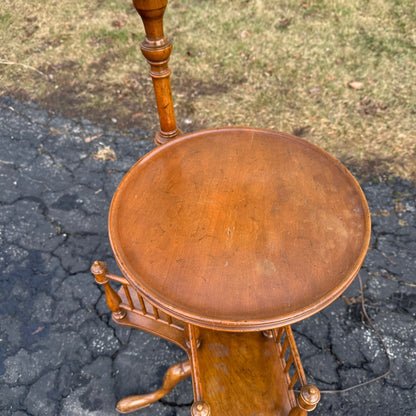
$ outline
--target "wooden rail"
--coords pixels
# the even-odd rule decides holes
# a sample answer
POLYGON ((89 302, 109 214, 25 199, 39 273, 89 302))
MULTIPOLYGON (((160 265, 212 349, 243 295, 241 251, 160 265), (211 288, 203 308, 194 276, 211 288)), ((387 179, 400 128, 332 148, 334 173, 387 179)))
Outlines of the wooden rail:
POLYGON ((104 286, 107 303, 112 313, 113 318, 118 324, 128 326, 145 330, 175 343, 187 351, 185 328, 184 323, 158 308, 150 302, 135 289, 126 278, 108 272, 105 262, 95 261, 90 271, 94 274, 96 282, 104 286), (118 292, 109 284, 109 280, 115 282, 121 285, 118 292))
MULTIPOLYGON (((192 350, 191 356, 196 357, 197 340, 190 329, 186 327, 185 323, 173 317, 150 302, 130 284, 126 278, 108 272, 105 262, 96 261, 91 268, 97 282, 104 287, 107 303, 114 319, 118 324, 129 326, 147 331, 175 343, 187 351, 192 350), (110 280, 120 285, 118 292, 109 284, 110 280)), ((290 325, 264 332, 266 336, 274 339, 285 378, 288 390, 292 392, 291 397, 297 397, 288 416, 307 416, 307 412, 315 408, 320 398, 320 393, 317 387, 307 383, 306 378, 292 331, 290 325), (300 388, 299 395, 295 396, 295 388, 300 388)), ((194 384, 194 391, 196 398, 196 403, 192 410, 192 414, 199 415, 206 411, 207 404, 202 401, 198 386, 194 384)))
POLYGON ((306 378, 291 327, 285 326, 268 332, 266 335, 271 337, 275 340, 278 350, 284 373, 287 381, 288 389, 294 392, 295 387, 300 387, 299 393, 296 399, 296 403, 289 414, 289 416, 306 416, 308 412, 314 410, 320 399, 320 394, 319 390, 316 386, 307 383, 306 378))

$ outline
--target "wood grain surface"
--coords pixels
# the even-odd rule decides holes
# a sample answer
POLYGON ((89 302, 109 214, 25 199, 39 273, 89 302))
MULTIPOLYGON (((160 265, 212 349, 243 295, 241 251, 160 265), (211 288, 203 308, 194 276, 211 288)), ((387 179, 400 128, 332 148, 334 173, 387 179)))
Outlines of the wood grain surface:
POLYGON ((163 310, 179 319, 209 328, 240 331, 269 329, 298 321, 322 309, 342 293, 357 274, 366 252, 370 236, 370 215, 363 193, 352 175, 337 161, 319 148, 296 137, 272 131, 248 128, 225 128, 198 132, 180 137, 152 151, 137 163, 123 179, 114 196, 109 215, 109 228, 111 244, 121 270, 131 284, 163 310))

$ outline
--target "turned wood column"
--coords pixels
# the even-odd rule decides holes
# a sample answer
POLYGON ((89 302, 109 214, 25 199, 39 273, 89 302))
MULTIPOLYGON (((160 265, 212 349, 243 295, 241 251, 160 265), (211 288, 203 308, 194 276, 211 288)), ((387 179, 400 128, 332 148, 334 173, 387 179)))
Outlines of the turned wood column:
POLYGON ((109 283, 109 280, 107 276, 107 267, 105 262, 99 261, 95 261, 91 267, 91 271, 94 276, 97 283, 103 285, 105 292, 107 304, 110 310, 112 311, 113 319, 118 320, 122 320, 126 315, 126 311, 120 308, 121 299, 117 292, 113 289, 109 283))
POLYGON ((171 89, 170 78, 171 71, 168 66, 168 63, 172 48, 172 42, 164 35, 163 24, 163 17, 168 0, 133 0, 133 4, 141 17, 144 25, 146 36, 144 40, 141 44, 141 50, 151 68, 150 73, 153 83, 160 123, 160 131, 156 134, 155 143, 159 145, 175 138, 182 133, 176 126, 171 89))

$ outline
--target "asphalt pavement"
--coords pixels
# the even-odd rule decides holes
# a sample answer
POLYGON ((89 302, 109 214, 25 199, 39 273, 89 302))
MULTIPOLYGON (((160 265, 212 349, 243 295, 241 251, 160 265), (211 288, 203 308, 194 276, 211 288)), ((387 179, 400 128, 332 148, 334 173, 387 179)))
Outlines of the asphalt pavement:
MULTIPOLYGON (((145 393, 159 388, 167 367, 186 358, 184 352, 172 344, 141 331, 119 327, 112 322, 101 288, 96 285, 88 270, 95 259, 107 261, 110 271, 118 273, 107 238, 107 214, 112 195, 122 177, 136 160, 153 148, 148 132, 133 130, 125 134, 82 120, 70 120, 44 110, 33 103, 25 104, 3 97, 0 101, 0 295, 0 414, 18 416, 116 416, 115 403, 126 395, 145 393)), ((361 182, 372 212, 373 233, 369 251, 361 271, 367 311, 386 344, 393 369, 386 378, 343 393, 325 393, 313 415, 349 415, 416 416, 416 184, 397 178, 383 179, 371 178, 361 182)), ((361 307, 359 285, 357 279, 344 294, 328 308, 293 327, 296 339, 308 380, 323 390, 345 389, 383 374, 388 369, 388 362, 377 336, 365 321, 361 307)), ((133 414, 137 416, 160 416, 189 415, 193 399, 190 379, 180 384, 162 400, 133 414)))

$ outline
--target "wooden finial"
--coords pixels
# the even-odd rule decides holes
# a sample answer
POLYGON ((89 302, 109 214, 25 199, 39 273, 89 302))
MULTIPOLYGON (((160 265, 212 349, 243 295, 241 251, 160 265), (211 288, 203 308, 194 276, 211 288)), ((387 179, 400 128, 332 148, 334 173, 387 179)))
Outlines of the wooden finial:
POLYGON ((194 416, 210 416, 211 413, 209 404, 203 401, 196 401, 198 402, 194 402, 191 408, 191 415, 194 416))
POLYGON ((271 330, 267 330, 262 332, 263 336, 264 336, 269 339, 273 339, 273 331, 271 330))
POLYGON ((163 17, 167 4, 167 0, 133 0, 133 3, 143 22, 146 34, 145 40, 141 43, 141 50, 147 61, 151 65, 150 76, 152 77, 160 123, 160 131, 156 134, 155 143, 159 145, 171 140, 183 133, 177 128, 175 119, 171 89, 170 78, 171 71, 168 66, 168 63, 172 48, 172 42, 164 35, 163 24, 163 17))
POLYGON ((306 416, 308 412, 314 410, 321 397, 319 389, 315 386, 311 384, 307 384, 302 386, 297 400, 298 405, 290 411, 289 416, 306 416))
POLYGON ((298 397, 298 402, 300 407, 307 411, 314 410, 321 397, 319 389, 315 386, 311 384, 307 384, 302 386, 298 397))

